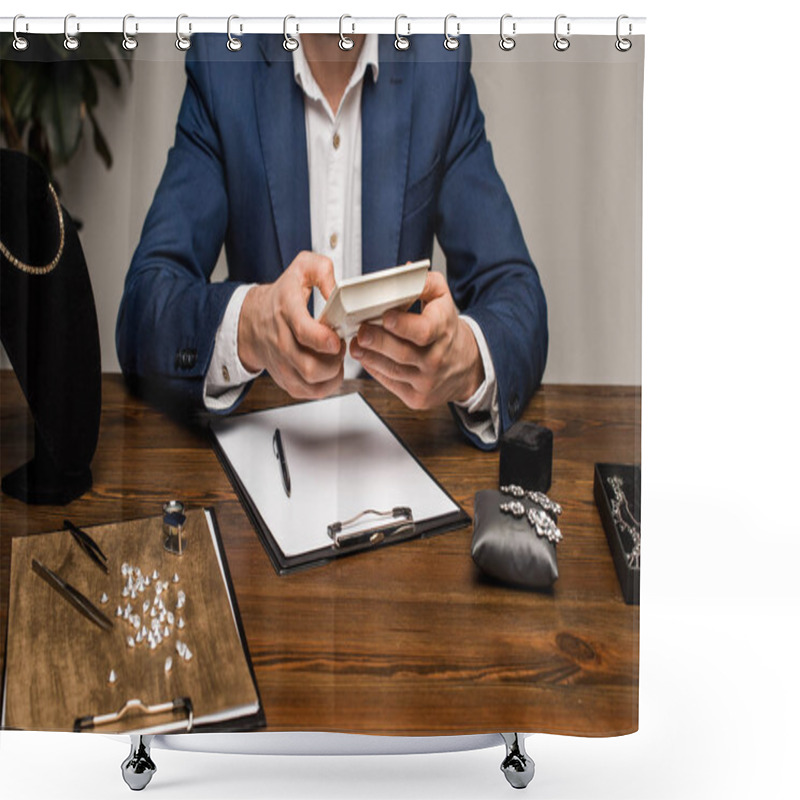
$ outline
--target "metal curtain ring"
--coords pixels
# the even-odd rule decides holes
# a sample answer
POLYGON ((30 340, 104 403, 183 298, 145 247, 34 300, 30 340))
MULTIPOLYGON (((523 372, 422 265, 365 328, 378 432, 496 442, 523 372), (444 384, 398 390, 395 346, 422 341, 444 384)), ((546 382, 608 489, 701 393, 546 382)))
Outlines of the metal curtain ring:
MULTIPOLYGON (((240 18, 234 14, 228 17, 227 29, 228 41, 226 45, 230 52, 238 52, 242 47, 242 41, 231 34, 231 25, 232 21, 240 18)), ((243 27, 240 24, 240 33, 243 27)))
MULTIPOLYGON (((77 50, 80 44, 79 40, 75 37, 70 35, 68 30, 69 20, 76 18, 76 14, 66 14, 64 22, 64 47, 69 51, 73 51, 77 50)), ((76 23, 76 32, 80 31, 79 23, 76 23)))
POLYGON ((566 27, 566 37, 559 33, 559 20, 568 18, 565 14, 560 14, 555 17, 554 26, 554 35, 555 37, 553 45, 556 50, 560 52, 566 51, 570 47, 570 42, 567 36, 569 36, 571 27, 568 21, 566 27))
POLYGON ((406 51, 410 46, 410 40, 407 38, 410 34, 410 23, 407 23, 407 36, 405 37, 399 35, 399 21, 402 19, 407 19, 407 15, 398 15, 395 20, 395 39, 394 46, 399 51, 406 51))
POLYGON ((284 36, 283 47, 286 51, 291 52, 295 50, 299 47, 299 40, 291 36, 288 32, 288 26, 289 20, 297 19, 291 15, 287 15, 284 19, 284 24, 283 28, 284 36))
MULTIPOLYGON (((515 47, 516 43, 515 38, 504 33, 504 24, 506 19, 512 18, 512 14, 505 14, 501 17, 500 24, 500 38, 499 45, 501 49, 507 52, 511 50, 515 47)), ((516 23, 512 21, 512 34, 516 34, 516 23)))
MULTIPOLYGON (((345 14, 340 17, 339 24, 339 33, 340 39, 338 44, 340 49, 344 51, 350 51, 354 46, 355 42, 350 38, 345 36, 343 32, 343 24, 345 19, 352 19, 351 15, 345 14)), ((352 32, 355 32, 355 24, 352 24, 352 32)))
MULTIPOLYGON (((623 19, 629 19, 628 15, 621 15, 617 18, 616 25, 616 39, 615 46, 618 51, 622 52, 626 52, 632 48, 632 42, 630 39, 621 37, 620 30, 621 26, 620 24, 623 19)), ((632 31, 632 26, 629 22, 628 27, 628 35, 631 35, 632 31)))
MULTIPOLYGON (((127 33, 127 23, 129 19, 135 19, 134 15, 130 14, 124 15, 122 26, 122 36, 123 34, 122 47, 127 51, 132 51, 138 46, 138 41, 127 33)), ((138 22, 135 26, 135 30, 138 30, 138 22)))
MULTIPOLYGON (((29 45, 29 41, 25 38, 19 35, 17 31, 17 24, 19 19, 25 19, 24 15, 19 14, 14 17, 13 22, 13 45, 14 49, 20 52, 25 51, 29 45)), ((26 24, 26 31, 27 29, 27 22, 26 24)))
POLYGON ((459 45, 458 35, 460 35, 460 22, 457 21, 456 28, 456 37, 452 37, 448 32, 448 24, 450 19, 457 19, 456 14, 449 14, 445 17, 444 26, 444 30, 445 38, 443 44, 446 49, 452 51, 458 49, 459 45))
MULTIPOLYGON (((179 14, 176 20, 176 40, 175 45, 178 50, 183 51, 187 51, 191 46, 191 40, 182 34, 180 28, 181 20, 189 17, 187 14, 179 14)), ((189 25, 189 29, 191 32, 191 22, 189 25)))

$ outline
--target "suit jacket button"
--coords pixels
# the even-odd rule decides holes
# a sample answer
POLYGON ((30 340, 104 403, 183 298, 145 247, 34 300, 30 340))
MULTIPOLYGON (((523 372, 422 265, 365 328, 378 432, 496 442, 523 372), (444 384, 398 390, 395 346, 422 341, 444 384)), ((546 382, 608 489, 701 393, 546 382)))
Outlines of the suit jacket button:
POLYGON ((515 392, 511 397, 509 404, 509 413, 511 417, 515 418, 519 411, 519 401, 518 397, 515 392))
POLYGON ((190 369, 194 367, 196 363, 197 359, 197 353, 195 349, 185 350, 185 368, 190 369))

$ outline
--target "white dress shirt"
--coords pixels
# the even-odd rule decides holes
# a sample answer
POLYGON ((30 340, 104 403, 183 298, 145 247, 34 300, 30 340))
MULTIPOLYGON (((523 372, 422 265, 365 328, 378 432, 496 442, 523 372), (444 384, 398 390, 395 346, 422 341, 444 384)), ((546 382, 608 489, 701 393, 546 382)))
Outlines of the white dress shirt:
MULTIPOLYGON (((312 250, 332 259, 336 281, 362 275, 361 202, 362 180, 361 97, 365 72, 371 68, 373 80, 378 81, 379 71, 377 34, 367 34, 358 60, 335 114, 314 78, 301 46, 293 52, 294 78, 304 93, 312 250)), ((222 411, 234 404, 247 382, 258 376, 245 370, 238 356, 237 340, 239 318, 244 297, 252 285, 238 287, 232 296, 216 335, 214 351, 204 386, 204 401, 209 410, 222 411)), ((477 323, 466 315, 461 316, 474 333, 484 367, 485 380, 468 402, 455 406, 466 426, 486 443, 496 443, 499 426, 499 411, 496 380, 492 360, 484 337, 477 323)), ((347 379, 361 375, 361 366, 347 352, 343 371, 347 379)), ((321 293, 315 287, 313 301, 314 316, 320 316, 324 303, 321 293)))

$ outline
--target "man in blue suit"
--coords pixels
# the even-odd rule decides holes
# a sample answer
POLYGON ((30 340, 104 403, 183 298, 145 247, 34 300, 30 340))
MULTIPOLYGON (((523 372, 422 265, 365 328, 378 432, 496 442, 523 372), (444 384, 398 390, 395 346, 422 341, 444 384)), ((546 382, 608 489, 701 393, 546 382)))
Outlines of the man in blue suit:
POLYGON ((254 37, 246 45, 260 50, 254 61, 226 50, 223 37, 197 35, 187 56, 187 86, 178 120, 176 138, 127 277, 117 324, 117 348, 122 369, 134 387, 188 407, 224 412, 236 407, 251 379, 264 370, 294 398, 320 398, 335 392, 343 379, 363 369, 414 409, 448 402, 461 429, 479 447, 489 448, 516 418, 541 380, 547 353, 546 303, 506 189, 495 169, 470 71, 470 41, 464 36, 457 52, 444 50, 439 37, 417 36, 408 52, 396 52, 393 37, 359 36, 350 52, 338 48, 339 37, 303 36, 300 49, 288 54, 280 37, 254 37), (421 313, 388 312, 382 326, 363 325, 348 349, 331 330, 313 318, 338 279, 431 256, 435 235, 447 258, 447 278, 430 272, 423 292, 421 313), (224 243, 230 279, 219 284, 208 280, 224 243))

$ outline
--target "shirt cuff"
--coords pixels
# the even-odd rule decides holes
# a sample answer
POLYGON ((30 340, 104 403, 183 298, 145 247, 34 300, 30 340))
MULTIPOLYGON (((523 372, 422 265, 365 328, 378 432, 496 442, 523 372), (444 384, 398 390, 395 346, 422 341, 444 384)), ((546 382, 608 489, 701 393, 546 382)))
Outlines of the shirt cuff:
POLYGON ((216 333, 213 353, 204 383, 203 397, 206 410, 221 412, 232 407, 243 391, 246 384, 256 378, 261 373, 251 373, 242 364, 238 355, 238 324, 245 296, 255 284, 239 286, 233 293, 228 303, 221 323, 216 333))
POLYGON ((485 338, 478 323, 465 314, 459 317, 468 324, 476 340, 484 369, 485 379, 475 392, 466 402, 452 404, 465 427, 485 444, 492 445, 497 442, 500 428, 500 417, 496 376, 490 352, 485 338))

